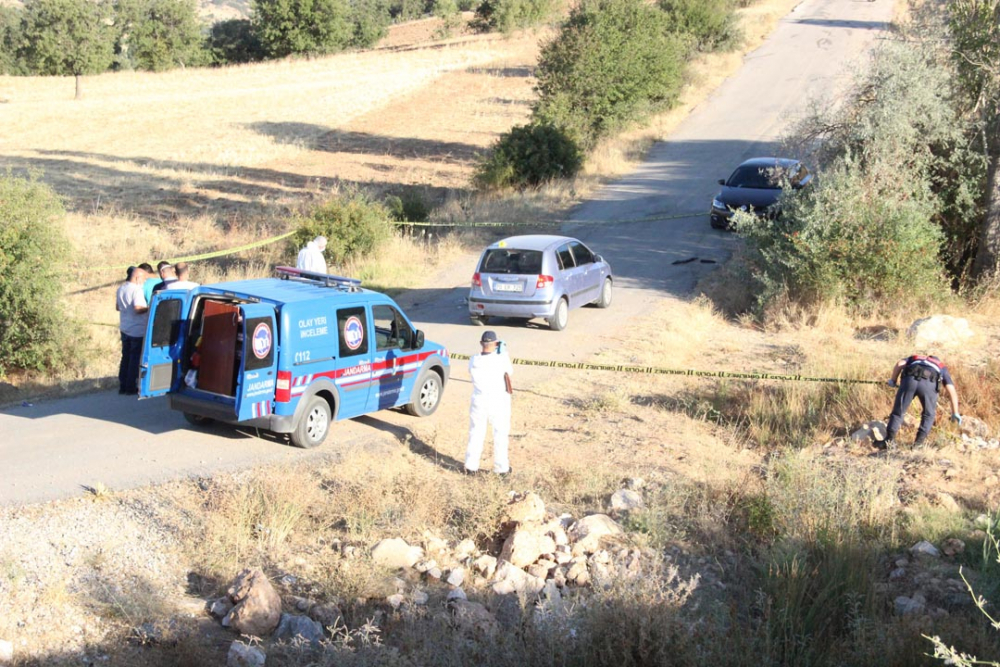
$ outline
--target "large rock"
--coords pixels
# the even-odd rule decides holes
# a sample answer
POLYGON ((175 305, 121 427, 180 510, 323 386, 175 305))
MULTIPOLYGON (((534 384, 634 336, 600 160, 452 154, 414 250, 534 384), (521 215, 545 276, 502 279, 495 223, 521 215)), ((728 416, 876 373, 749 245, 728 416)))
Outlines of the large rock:
POLYGON ((966 546, 962 540, 957 538, 947 538, 942 544, 941 550, 946 556, 951 557, 964 553, 966 546))
POLYGON ((519 524, 532 523, 539 523, 544 520, 545 512, 545 505, 542 499, 536 494, 532 492, 528 492, 524 494, 515 495, 510 502, 505 512, 506 521, 515 522, 519 524))
POLYGON ((264 637, 272 633, 277 626, 281 616, 281 599, 264 573, 258 568, 244 570, 238 574, 227 593, 235 606, 222 623, 245 635, 264 637))
POLYGON ((234 641, 230 646, 227 656, 227 667, 264 667, 267 656, 259 649, 239 641, 234 641))
POLYGON ((630 512, 644 507, 644 501, 642 495, 636 491, 629 489, 620 489, 611 496, 610 502, 612 513, 617 515, 630 512))
POLYGON ((372 548, 372 558, 377 564, 390 569, 406 568, 413 567, 423 556, 423 550, 417 546, 411 546, 404 540, 400 538, 391 538, 382 540, 372 548))
POLYGON ((909 549, 911 553, 916 556, 923 556, 933 558, 940 558, 940 551, 932 544, 925 540, 917 543, 909 549))
POLYGON ((448 604, 455 625, 463 630, 485 634, 491 634, 497 630, 497 621, 484 605, 464 599, 453 599, 448 604))
POLYGON ((624 529, 606 514, 595 514, 580 519, 573 524, 568 531, 568 535, 573 544, 573 554, 592 553, 600 549, 602 540, 606 538, 624 535, 624 529))
POLYGON ((287 614, 282 614, 279 624, 274 633, 273 639, 292 642, 298 639, 300 641, 304 640, 312 644, 319 644, 324 638, 323 627, 316 621, 306 616, 287 614))
POLYGON ((917 348, 946 347, 959 347, 974 335, 966 319, 943 315, 937 315, 916 320, 909 328, 907 333, 917 348))
POLYGON ((335 628, 342 623, 342 614, 340 609, 335 603, 327 602, 312 606, 307 613, 309 617, 318 623, 324 628, 335 628))
POLYGON ((895 610, 897 615, 904 616, 918 615, 923 614, 926 608, 926 600, 924 596, 918 593, 911 598, 906 596, 898 596, 894 601, 895 610))
POLYGON ((533 563, 542 555, 554 553, 556 548, 555 541, 549 536, 543 533, 543 527, 537 524, 519 524, 515 530, 509 535, 503 546, 499 560, 507 561, 520 568, 524 568, 533 563))
POLYGON ((988 439, 992 437, 991 431, 988 425, 980 419, 970 415, 964 415, 959 429, 961 433, 970 437, 977 438, 988 439))

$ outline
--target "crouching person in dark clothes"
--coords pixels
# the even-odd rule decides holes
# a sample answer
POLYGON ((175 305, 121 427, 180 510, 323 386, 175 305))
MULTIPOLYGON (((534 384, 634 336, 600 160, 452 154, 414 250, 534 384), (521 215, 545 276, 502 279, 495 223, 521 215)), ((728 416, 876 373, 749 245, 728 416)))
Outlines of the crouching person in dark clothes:
POLYGON ((951 375, 943 362, 935 356, 913 355, 898 362, 894 367, 888 385, 898 388, 893 408, 887 427, 886 444, 891 446, 902 423, 903 417, 915 397, 919 399, 922 407, 921 421, 914 444, 919 445, 925 441, 935 420, 937 402, 942 385, 946 390, 950 399, 952 411, 951 420, 961 425, 962 418, 959 413, 958 396, 951 375))

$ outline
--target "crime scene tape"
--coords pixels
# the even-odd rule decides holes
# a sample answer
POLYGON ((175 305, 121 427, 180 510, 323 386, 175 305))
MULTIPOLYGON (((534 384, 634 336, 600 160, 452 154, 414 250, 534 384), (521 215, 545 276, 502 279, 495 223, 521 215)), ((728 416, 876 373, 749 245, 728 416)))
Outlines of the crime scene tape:
MULTIPOLYGON (((769 380, 882 385, 883 381, 855 379, 815 377, 795 374, 777 374, 750 372, 716 371, 703 371, 691 369, 672 369, 656 367, 606 364, 594 364, 578 362, 568 362, 536 360, 512 358, 512 363, 518 365, 573 369, 578 370, 594 370, 646 374, 671 375, 759 380, 769 380)), ((471 356, 457 353, 449 353, 450 359, 469 360, 471 356)))
POLYGON ((514 227, 525 226, 544 227, 568 225, 596 225, 627 224, 675 220, 706 215, 708 214, 703 211, 663 216, 652 216, 641 218, 606 220, 583 220, 561 219, 541 221, 483 222, 395 222, 396 226, 407 227, 437 227, 460 228, 514 227))
MULTIPOLYGON (((165 259, 170 263, 199 261, 241 252, 274 243, 294 235, 295 231, 290 231, 273 237, 232 248, 226 249, 195 255, 172 258, 165 259)), ((130 265, 124 265, 122 266, 111 266, 97 267, 89 270, 93 271, 97 270, 101 271, 110 270, 124 270, 128 269, 130 265)))

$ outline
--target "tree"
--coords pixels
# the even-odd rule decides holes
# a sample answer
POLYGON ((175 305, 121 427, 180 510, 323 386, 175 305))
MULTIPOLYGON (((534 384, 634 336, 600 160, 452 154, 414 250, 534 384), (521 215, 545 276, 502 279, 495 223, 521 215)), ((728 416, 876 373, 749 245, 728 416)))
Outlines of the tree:
POLYGON ((27 0, 24 7, 23 38, 21 53, 29 70, 38 74, 56 76, 74 76, 76 85, 76 100, 82 97, 82 76, 105 72, 113 62, 114 48, 111 7, 103 1, 77 0, 27 0))
POLYGON ((154 71, 161 71, 180 66, 201 64, 205 60, 202 44, 202 29, 194 0, 117 0, 115 5, 119 65, 154 71))
POLYGON ((21 42, 21 9, 0 5, 0 75, 15 73, 17 68, 17 55, 21 42))
POLYGON ((59 223, 64 212, 57 196, 51 189, 36 180, 13 176, 0 174, 0 375, 15 369, 43 370, 64 364, 66 357, 60 345, 68 328, 61 314, 60 301, 63 279, 59 261, 70 250, 59 223))
POLYGON ((562 128, 585 149, 592 147, 595 141, 654 109, 669 106, 677 99, 683 82, 685 49, 683 40, 670 32, 664 12, 640 0, 584 0, 573 11, 557 37, 543 48, 537 69, 539 99, 534 110, 536 121, 562 128))
POLYGON ((352 46, 362 48, 371 47, 387 34, 389 24, 391 20, 388 0, 351 0, 351 21, 353 25, 353 36, 351 42, 352 46))
POLYGON ((258 37, 266 54, 273 58, 280 58, 295 54, 326 54, 341 50, 349 44, 353 35, 353 27, 350 21, 350 8, 346 0, 253 0, 251 21, 254 32, 258 37))
POLYGON ((240 64, 259 61, 264 59, 263 47, 255 34, 250 19, 231 19, 213 24, 208 39, 207 46, 212 63, 217 65, 234 64, 240 64))

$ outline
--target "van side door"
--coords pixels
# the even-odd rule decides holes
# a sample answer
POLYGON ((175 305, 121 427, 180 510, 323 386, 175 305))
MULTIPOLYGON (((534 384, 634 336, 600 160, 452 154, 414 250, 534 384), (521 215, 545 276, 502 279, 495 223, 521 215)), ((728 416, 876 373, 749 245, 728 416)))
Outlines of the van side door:
POLYGON ((179 388, 182 380, 181 373, 181 355, 186 341, 191 294, 189 290, 164 290, 156 295, 151 303, 140 365, 139 398, 147 398, 165 395, 179 388))
POLYGON ((375 347, 371 340, 372 329, 367 308, 363 305, 339 307, 336 312, 338 339, 339 344, 335 382, 339 391, 338 419, 352 418, 366 413, 369 393, 372 382, 372 353, 375 347))
POLYGON ((238 335, 238 369, 236 373, 236 411, 238 421, 246 421, 270 415, 273 410, 273 402, 276 383, 276 371, 279 343, 277 332, 274 306, 267 303, 240 304, 240 312, 242 341, 238 335))
POLYGON ((376 347, 373 357, 373 385, 369 397, 368 408, 369 412, 395 407, 405 402, 409 396, 412 383, 419 366, 414 350, 415 332, 407 320, 397 308, 388 304, 374 304, 372 308, 376 347))

